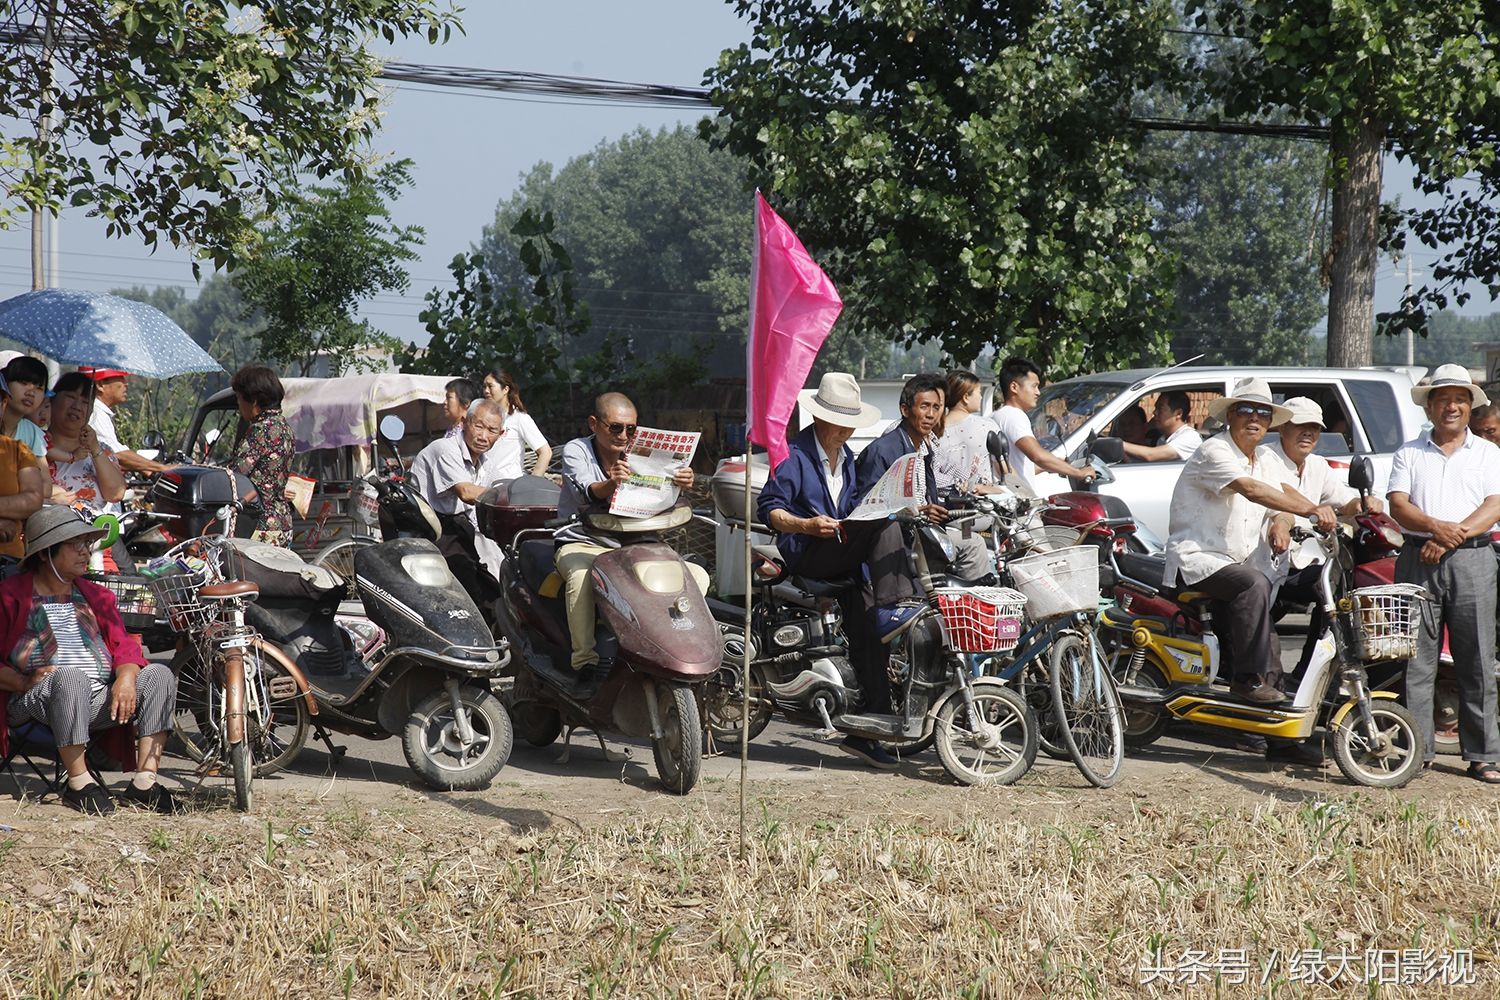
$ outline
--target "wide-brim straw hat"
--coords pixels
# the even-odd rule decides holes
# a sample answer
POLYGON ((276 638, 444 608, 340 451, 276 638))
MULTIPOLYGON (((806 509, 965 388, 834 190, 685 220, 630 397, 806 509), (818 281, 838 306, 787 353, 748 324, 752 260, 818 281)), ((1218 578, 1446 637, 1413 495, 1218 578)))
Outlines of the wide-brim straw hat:
POLYGON ((1425 407, 1432 390, 1452 386, 1461 386, 1470 392, 1472 406, 1480 406, 1489 404, 1489 398, 1480 387, 1474 384, 1466 367, 1456 364, 1446 364, 1438 367, 1434 372, 1429 383, 1415 386, 1411 389, 1411 397, 1417 405, 1425 407))
POLYGON ((1238 381, 1233 387, 1230 395, 1213 401, 1208 405, 1208 415, 1221 422, 1227 423, 1227 413, 1232 406, 1243 403, 1270 407, 1272 411, 1268 426, 1274 427, 1286 421, 1291 413, 1285 406, 1274 403, 1268 383, 1262 378, 1249 378, 1238 381))
POLYGON ((26 518, 24 529, 26 543, 24 557, 28 558, 62 543, 81 538, 96 540, 104 537, 108 532, 96 526, 75 510, 60 504, 48 504, 26 518))
POLYGON ((1289 414, 1285 421, 1277 424, 1272 424, 1273 428, 1288 424, 1295 425, 1314 424, 1321 428, 1326 429, 1322 408, 1317 402, 1307 397, 1299 397, 1288 398, 1283 404, 1289 414))
POLYGON ((813 417, 841 427, 857 429, 873 425, 882 418, 877 407, 862 402, 859 385, 852 375, 839 372, 831 372, 823 375, 816 390, 802 390, 799 394, 799 401, 813 417))

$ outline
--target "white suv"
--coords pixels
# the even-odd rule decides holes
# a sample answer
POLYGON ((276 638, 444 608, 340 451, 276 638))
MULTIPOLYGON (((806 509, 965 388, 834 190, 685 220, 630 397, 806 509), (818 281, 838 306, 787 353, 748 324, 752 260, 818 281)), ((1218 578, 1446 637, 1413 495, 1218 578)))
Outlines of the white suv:
MULTIPOLYGON (((1149 419, 1158 394, 1173 390, 1186 391, 1191 402, 1190 422, 1206 435, 1217 428, 1204 427, 1209 402, 1225 395, 1239 378, 1265 378, 1277 402, 1296 396, 1310 397, 1322 405, 1326 427, 1317 451, 1336 463, 1355 455, 1368 455, 1373 462, 1377 495, 1383 495, 1395 449, 1418 434, 1426 423, 1425 412, 1411 401, 1410 389, 1426 370, 1409 368, 1177 367, 1161 371, 1133 370, 1095 374, 1053 383, 1043 390, 1039 403, 1029 414, 1037 441, 1057 455, 1073 459, 1081 455, 1091 434, 1108 435, 1117 417, 1129 407, 1139 405, 1149 419)), ((1119 464, 1112 468, 1118 480, 1099 491, 1123 498, 1140 524, 1160 538, 1166 538, 1171 495, 1184 464, 1181 460, 1119 464)), ((1045 496, 1071 488, 1063 477, 1044 473, 1036 476, 1036 493, 1045 496)))

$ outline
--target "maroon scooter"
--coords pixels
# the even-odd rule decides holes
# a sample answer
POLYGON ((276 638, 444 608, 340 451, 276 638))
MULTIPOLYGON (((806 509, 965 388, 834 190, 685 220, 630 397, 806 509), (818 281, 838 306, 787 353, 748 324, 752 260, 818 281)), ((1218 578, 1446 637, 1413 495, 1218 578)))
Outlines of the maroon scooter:
POLYGON ((541 477, 527 476, 495 484, 476 504, 480 531, 500 546, 504 554, 500 577, 502 595, 495 608, 498 628, 511 642, 515 683, 508 702, 518 737, 537 747, 551 745, 564 730, 589 729, 602 736, 607 733, 651 740, 658 776, 668 791, 683 795, 693 788, 700 775, 703 741, 697 686, 719 669, 723 651, 720 631, 703 597, 708 581, 706 572, 688 563, 663 540, 663 533, 687 523, 694 515, 685 500, 651 517, 627 517, 604 513, 582 513, 579 518, 591 534, 607 537, 620 545, 596 558, 590 575, 599 619, 595 636, 601 664, 576 672, 570 668, 571 648, 561 580, 555 564, 558 486, 541 477))

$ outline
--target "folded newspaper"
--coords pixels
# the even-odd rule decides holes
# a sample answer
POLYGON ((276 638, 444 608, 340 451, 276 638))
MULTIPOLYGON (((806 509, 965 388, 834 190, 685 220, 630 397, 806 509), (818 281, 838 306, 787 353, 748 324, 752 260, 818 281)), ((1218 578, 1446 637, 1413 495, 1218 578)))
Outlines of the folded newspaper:
POLYGON ((915 509, 926 503, 925 465, 915 452, 900 457, 894 462, 846 520, 870 520, 883 519, 901 510, 915 509))
POLYGON ((626 516, 650 516, 668 509, 676 503, 680 492, 671 478, 678 470, 690 466, 700 438, 699 432, 676 432, 640 427, 637 431, 627 455, 631 475, 614 492, 610 506, 610 513, 626 516))

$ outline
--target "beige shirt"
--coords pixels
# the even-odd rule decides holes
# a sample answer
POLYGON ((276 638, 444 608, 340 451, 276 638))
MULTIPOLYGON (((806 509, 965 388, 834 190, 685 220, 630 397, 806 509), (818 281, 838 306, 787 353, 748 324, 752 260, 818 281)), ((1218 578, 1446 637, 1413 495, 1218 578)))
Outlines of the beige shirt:
MULTIPOLYGON (((1294 464, 1285 454, 1278 435, 1276 440, 1266 447, 1280 465, 1283 478, 1305 498, 1317 505, 1327 505, 1337 509, 1359 496, 1358 491, 1347 484, 1347 472, 1334 469, 1324 457, 1314 453, 1307 456, 1299 473, 1294 464)), ((1314 543, 1294 544, 1288 551, 1278 556, 1270 552, 1268 545, 1262 547, 1261 554, 1264 569, 1273 581, 1284 578, 1290 569, 1300 569, 1322 559, 1322 548, 1314 543)), ((1310 519, 1296 515, 1294 522, 1305 529, 1311 526, 1310 519)))
POLYGON ((1206 440, 1186 463, 1176 485, 1171 502, 1164 583, 1175 586, 1180 572, 1184 584, 1194 585, 1228 565, 1249 562, 1263 541, 1270 510, 1227 488, 1240 478, 1253 478, 1279 489, 1286 480, 1283 464, 1276 459, 1268 446, 1258 446, 1252 459, 1244 454, 1226 433, 1206 440))

